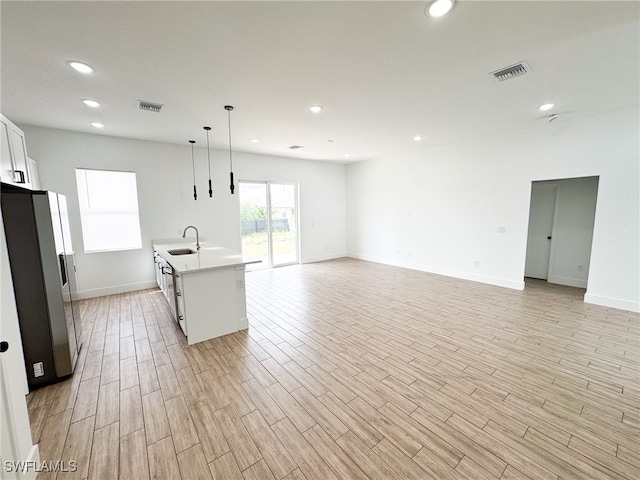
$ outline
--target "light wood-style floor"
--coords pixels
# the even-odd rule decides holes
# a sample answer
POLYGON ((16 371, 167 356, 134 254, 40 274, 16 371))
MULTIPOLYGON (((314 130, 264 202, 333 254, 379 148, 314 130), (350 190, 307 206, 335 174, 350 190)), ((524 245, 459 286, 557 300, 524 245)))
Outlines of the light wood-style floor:
MULTIPOLYGON (((42 460, 76 461, 78 471, 58 474, 56 478, 135 479, 393 479, 640 479, 640 448, 639 315, 582 303, 583 290, 553 286, 532 279, 521 292, 350 259, 252 272, 246 275, 250 329, 190 347, 170 319, 164 299, 157 289, 82 301, 86 340, 75 375, 65 382, 32 392, 28 399, 34 441, 39 442, 42 460)), ((53 478, 55 474, 43 473, 38 478, 53 478)))

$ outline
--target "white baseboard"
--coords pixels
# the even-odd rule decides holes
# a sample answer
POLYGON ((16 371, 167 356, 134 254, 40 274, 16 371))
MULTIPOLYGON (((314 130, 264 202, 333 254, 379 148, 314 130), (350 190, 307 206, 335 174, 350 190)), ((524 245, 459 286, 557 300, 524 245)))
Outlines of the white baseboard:
POLYGON ((599 295, 593 294, 587 292, 584 297, 584 302, 597 305, 640 313, 640 302, 627 300, 599 295))
POLYGON ((430 266, 408 262, 396 261, 365 255, 347 253, 347 257, 359 259, 363 260, 406 268, 444 276, 477 282, 511 289, 520 290, 524 290, 524 280, 518 281, 484 275, 476 274, 437 267, 430 266))
POLYGON ((99 288, 95 289, 80 290, 77 295, 77 299, 85 299, 98 297, 117 294, 140 290, 148 289, 157 287, 156 280, 143 282, 99 288))
POLYGON ((341 258, 345 258, 343 257, 347 256, 344 252, 342 253, 337 253, 329 254, 318 256, 310 257, 302 259, 301 262, 302 264, 319 262, 322 261, 331 260, 341 258))
MULTIPOLYGON (((35 468, 25 468, 21 470, 18 470, 17 475, 20 480, 35 480, 38 474, 36 466, 40 466, 40 459, 39 444, 34 444, 30 449, 27 458, 22 460, 21 463, 26 466, 32 466, 35 468)), ((1 467, 4 468, 4 465, 1 467)))

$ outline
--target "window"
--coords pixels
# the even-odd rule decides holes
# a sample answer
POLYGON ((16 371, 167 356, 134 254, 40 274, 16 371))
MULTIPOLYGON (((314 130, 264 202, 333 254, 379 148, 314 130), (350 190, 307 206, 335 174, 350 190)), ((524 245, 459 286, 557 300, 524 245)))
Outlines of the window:
POLYGON ((136 180, 136 176, 134 172, 76 169, 76 175, 84 248, 84 252, 96 252, 135 249, 141 248, 141 236, 139 218, 136 180))

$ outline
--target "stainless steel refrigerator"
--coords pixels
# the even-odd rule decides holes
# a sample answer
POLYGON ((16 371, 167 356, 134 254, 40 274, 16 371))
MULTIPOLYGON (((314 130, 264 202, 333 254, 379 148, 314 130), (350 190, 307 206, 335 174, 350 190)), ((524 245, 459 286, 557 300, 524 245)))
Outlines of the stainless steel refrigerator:
POLYGON ((80 312, 70 285, 71 275, 75 275, 75 267, 72 263, 73 254, 65 195, 44 191, 34 191, 2 183, 0 199, 23 348, 28 382, 31 390, 64 379, 73 373, 82 343, 80 312))

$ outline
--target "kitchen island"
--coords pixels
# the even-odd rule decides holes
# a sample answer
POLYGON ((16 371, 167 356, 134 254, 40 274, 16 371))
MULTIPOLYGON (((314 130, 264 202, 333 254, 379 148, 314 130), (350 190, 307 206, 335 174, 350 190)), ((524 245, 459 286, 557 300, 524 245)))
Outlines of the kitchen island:
POLYGON ((153 240, 154 259, 156 263, 158 284, 168 301, 174 318, 186 336, 188 344, 190 345, 248 328, 245 286, 245 265, 260 261, 241 256, 242 254, 208 242, 201 242, 199 251, 193 241, 187 242, 183 239, 153 240))

